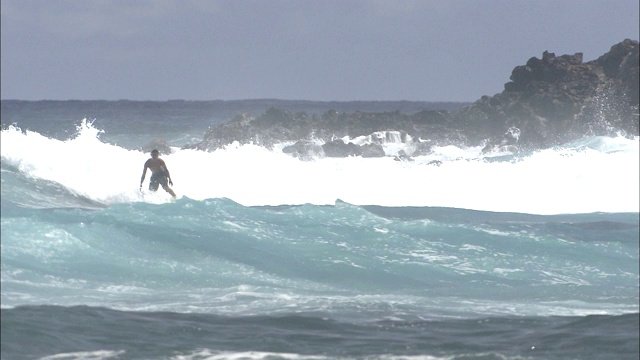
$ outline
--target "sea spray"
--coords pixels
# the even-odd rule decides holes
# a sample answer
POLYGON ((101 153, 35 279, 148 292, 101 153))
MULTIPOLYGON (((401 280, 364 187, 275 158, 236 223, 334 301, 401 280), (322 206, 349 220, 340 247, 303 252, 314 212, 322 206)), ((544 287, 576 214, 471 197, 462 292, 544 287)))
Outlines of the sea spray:
MULTIPOLYGON (((639 167, 638 138, 589 137, 560 147, 519 154, 496 154, 482 155, 479 147, 468 148, 453 146, 434 147, 432 153, 405 161, 397 161, 393 157, 373 158, 331 158, 321 157, 311 161, 303 161, 284 154, 278 148, 271 150, 255 145, 233 145, 211 152, 175 149, 174 153, 163 156, 175 183, 174 190, 181 196, 196 200, 227 198, 247 206, 261 205, 332 204, 338 199, 357 205, 413 206, 439 206, 494 211, 506 211, 541 214, 604 212, 638 212, 639 167)), ((140 201, 158 203, 169 201, 171 197, 162 191, 154 194, 138 189, 139 177, 148 154, 100 141, 100 130, 85 121, 72 138, 63 141, 49 138, 30 131, 23 132, 14 127, 2 130, 2 160, 29 176, 59 184, 76 194, 101 203, 110 204, 140 201)))

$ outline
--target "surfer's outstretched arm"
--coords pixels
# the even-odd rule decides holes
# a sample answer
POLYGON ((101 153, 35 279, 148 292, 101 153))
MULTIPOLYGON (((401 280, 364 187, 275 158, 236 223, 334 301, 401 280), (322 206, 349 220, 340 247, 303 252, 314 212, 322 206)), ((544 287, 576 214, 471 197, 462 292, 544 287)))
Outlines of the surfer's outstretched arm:
POLYGON ((144 167, 140 182, 140 187, 142 187, 143 181, 144 181, 148 166, 149 161, 146 161, 144 167))

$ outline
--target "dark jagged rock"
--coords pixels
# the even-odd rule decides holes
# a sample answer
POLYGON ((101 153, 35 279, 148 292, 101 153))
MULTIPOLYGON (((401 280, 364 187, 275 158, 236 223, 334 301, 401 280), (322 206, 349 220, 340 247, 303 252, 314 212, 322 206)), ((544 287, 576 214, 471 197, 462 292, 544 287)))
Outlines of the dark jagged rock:
POLYGON ((414 140, 413 143, 413 151, 410 155, 414 157, 418 156, 427 155, 431 153, 432 151, 432 145, 431 141, 424 141, 414 140))
POLYGON ((282 151, 285 153, 303 160, 310 160, 324 154, 322 147, 314 142, 309 140, 300 140, 294 144, 289 146, 284 147, 282 151))
POLYGON ((311 134, 313 121, 318 116, 309 116, 304 113, 291 113, 285 110, 276 108, 269 108, 266 112, 256 119, 251 114, 243 114, 235 116, 230 122, 213 127, 206 133, 202 142, 188 147, 190 148, 211 151, 228 145, 236 141, 242 144, 255 144, 271 148, 274 144, 286 141, 294 141, 306 138, 311 134))
POLYGON ((487 143, 482 150, 483 154, 494 152, 505 152, 518 153, 519 149, 517 144, 520 136, 520 129, 511 126, 503 136, 502 140, 499 144, 491 143, 487 143))
POLYGON ((340 157, 355 156, 362 155, 358 146, 352 143, 345 143, 342 139, 338 139, 326 143, 321 146, 326 156, 331 157, 340 157))
POLYGON ((382 157, 385 155, 384 151, 380 145, 376 144, 357 145, 353 143, 346 143, 341 139, 337 139, 321 145, 325 155, 329 157, 346 157, 351 156, 374 157, 382 157))
POLYGON ((311 139, 324 142, 328 151, 324 151, 326 156, 359 156, 372 157, 385 156, 380 144, 386 141, 392 141, 389 137, 396 133, 400 142, 407 142, 409 132, 419 137, 461 138, 454 129, 445 125, 450 115, 445 111, 424 111, 413 115, 397 112, 371 113, 359 112, 348 114, 328 111, 320 116, 303 113, 291 113, 283 109, 271 108, 256 119, 248 114, 238 115, 229 122, 210 129, 200 143, 186 147, 211 151, 226 146, 235 141, 241 144, 251 143, 269 147, 282 142, 310 139, 285 148, 287 153, 299 157, 307 157, 308 150, 315 151, 311 139), (366 135, 375 146, 361 146, 354 144, 329 144, 333 139, 347 137, 353 138, 366 135))
POLYGON ((325 156, 385 156, 382 146, 394 132, 402 136, 398 141, 415 150, 409 156, 428 155, 433 144, 486 144, 485 152, 501 148, 516 152, 519 147, 542 148, 573 140, 586 135, 609 135, 618 130, 637 137, 639 132, 638 117, 638 90, 639 84, 638 41, 626 40, 613 46, 610 51, 593 61, 584 63, 582 53, 558 56, 546 50, 540 59, 533 56, 525 65, 515 67, 502 93, 483 97, 468 107, 454 112, 426 110, 408 114, 397 111, 378 113, 367 112, 343 113, 333 110, 320 114, 293 113, 279 108, 270 108, 257 118, 247 114, 237 116, 229 122, 210 129, 205 135, 203 141, 190 147, 210 151, 237 141, 242 144, 251 143, 269 147, 285 141, 299 141, 294 145, 284 148, 285 153, 302 158, 315 156, 319 150, 313 139, 325 144, 320 147, 325 156), (362 137, 368 137, 369 144, 363 146, 334 139, 362 137))
POLYGON ((499 145, 504 141, 502 136, 507 129, 513 127, 520 129, 519 145, 532 148, 545 147, 568 141, 586 135, 610 135, 611 131, 624 131, 631 135, 638 135, 638 42, 627 39, 611 48, 608 53, 593 61, 584 64, 582 53, 558 56, 545 50, 541 59, 532 58, 524 65, 515 68, 503 92, 492 97, 485 96, 466 109, 455 114, 455 122, 467 126, 465 134, 472 140, 492 139, 492 145, 499 145))
POLYGON ((360 145, 361 152, 361 156, 366 158, 377 157, 384 157, 385 155, 384 149, 383 149, 381 145, 377 144, 363 144, 365 145, 360 145))

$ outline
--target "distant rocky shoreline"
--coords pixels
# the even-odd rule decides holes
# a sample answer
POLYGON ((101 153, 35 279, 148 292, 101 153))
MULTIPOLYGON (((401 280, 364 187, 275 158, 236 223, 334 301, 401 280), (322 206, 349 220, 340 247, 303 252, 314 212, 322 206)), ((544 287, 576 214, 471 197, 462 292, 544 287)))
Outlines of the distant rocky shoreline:
POLYGON ((311 114, 272 107, 257 117, 247 113, 235 116, 231 121, 213 127, 205 134, 202 142, 185 146, 184 148, 212 151, 236 142, 243 144, 251 143, 269 147, 281 142, 295 142, 282 150, 286 153, 302 158, 320 155, 334 157, 352 156, 375 157, 386 156, 379 142, 398 141, 406 143, 413 153, 401 155, 414 156, 428 153, 432 144, 450 144, 485 145, 485 152, 504 147, 510 150, 543 148, 567 142, 588 135, 610 135, 621 132, 629 136, 637 136, 639 132, 639 42, 627 39, 611 47, 610 51, 595 60, 586 63, 582 62, 582 53, 561 56, 545 51, 540 59, 535 57, 514 69, 502 92, 493 96, 486 96, 460 110, 425 110, 412 113, 390 112, 356 112, 348 113, 330 110, 320 114, 311 114), (365 136, 369 141, 359 144, 351 139, 365 136))

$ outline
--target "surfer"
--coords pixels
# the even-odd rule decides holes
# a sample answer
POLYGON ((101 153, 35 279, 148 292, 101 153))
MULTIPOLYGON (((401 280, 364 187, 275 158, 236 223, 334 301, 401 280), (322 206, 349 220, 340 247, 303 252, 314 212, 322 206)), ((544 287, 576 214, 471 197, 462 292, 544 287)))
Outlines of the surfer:
POLYGON ((173 185, 168 169, 164 161, 160 159, 158 150, 155 149, 151 151, 151 158, 145 162, 140 184, 140 189, 141 189, 147 170, 150 169, 152 173, 149 185, 149 190, 156 192, 160 184, 162 188, 176 199, 176 195, 172 189, 168 185, 173 185))

